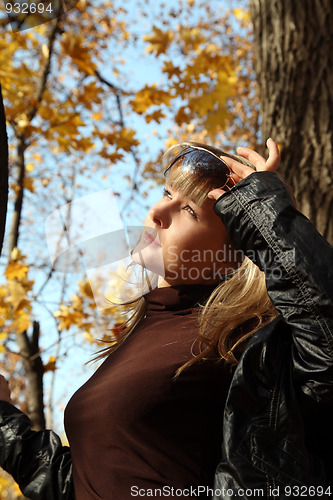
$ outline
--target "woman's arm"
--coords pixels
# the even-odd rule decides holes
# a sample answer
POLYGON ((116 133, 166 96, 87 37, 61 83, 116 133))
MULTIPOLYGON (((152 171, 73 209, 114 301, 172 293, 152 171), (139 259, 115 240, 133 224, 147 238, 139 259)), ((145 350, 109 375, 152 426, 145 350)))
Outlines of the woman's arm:
POLYGON ((333 248, 317 231, 306 217, 294 208, 286 189, 275 173, 279 160, 275 141, 269 140, 270 157, 267 163, 259 154, 241 147, 238 151, 253 162, 257 168, 257 172, 232 160, 223 158, 235 173, 236 184, 230 191, 213 190, 209 196, 216 199, 215 211, 221 218, 236 248, 241 249, 265 272, 268 293, 275 306, 292 329, 293 341, 293 367, 295 380, 305 395, 316 401, 328 401, 333 399, 333 248))
POLYGON ((31 423, 27 416, 20 411, 7 400, 0 400, 0 466, 13 476, 25 496, 32 500, 74 500, 71 457, 69 448, 62 446, 60 439, 54 432, 48 430, 35 432, 31 430, 31 423))

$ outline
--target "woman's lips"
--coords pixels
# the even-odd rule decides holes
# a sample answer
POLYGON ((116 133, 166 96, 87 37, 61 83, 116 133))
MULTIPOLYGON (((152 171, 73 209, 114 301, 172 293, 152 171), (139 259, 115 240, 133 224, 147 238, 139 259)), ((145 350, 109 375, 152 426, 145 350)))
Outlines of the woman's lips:
POLYGON ((145 231, 143 235, 143 239, 144 239, 146 243, 151 244, 152 244, 159 247, 161 246, 158 241, 158 236, 154 237, 152 234, 147 231, 145 231))

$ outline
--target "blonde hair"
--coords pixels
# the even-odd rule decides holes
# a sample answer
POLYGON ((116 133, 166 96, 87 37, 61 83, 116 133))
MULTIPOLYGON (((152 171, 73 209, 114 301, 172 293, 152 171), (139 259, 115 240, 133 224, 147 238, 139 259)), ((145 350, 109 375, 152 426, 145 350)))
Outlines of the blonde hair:
MULTIPOLYGON (((199 334, 196 341, 199 345, 199 354, 195 355, 175 372, 176 377, 185 369, 200 360, 204 360, 211 353, 218 353, 219 358, 231 365, 237 364, 238 358, 244 347, 247 340, 259 329, 273 320, 278 314, 267 293, 264 273, 246 256, 242 263, 228 275, 226 280, 218 284, 204 305, 200 306, 198 318, 199 334)), ((244 158, 224 152, 223 150, 200 143, 189 141, 174 146, 168 149, 164 156, 166 168, 173 163, 166 181, 186 196, 190 195, 192 200, 200 206, 206 201, 208 192, 216 186, 216 179, 205 178, 200 184, 192 176, 182 172, 179 162, 173 160, 185 149, 190 146, 195 146, 206 149, 217 156, 227 156, 255 169, 253 165, 244 158)), ((111 337, 109 346, 102 350, 94 359, 100 359, 115 351, 126 339, 144 317, 146 309, 146 302, 143 296, 123 307, 124 321, 119 335, 111 337)))

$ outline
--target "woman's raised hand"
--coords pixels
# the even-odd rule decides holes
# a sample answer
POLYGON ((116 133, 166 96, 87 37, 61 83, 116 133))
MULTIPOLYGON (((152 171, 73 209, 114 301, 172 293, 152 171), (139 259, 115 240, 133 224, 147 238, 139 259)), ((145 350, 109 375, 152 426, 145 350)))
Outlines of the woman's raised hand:
POLYGON ((10 392, 9 385, 8 381, 6 380, 4 376, 0 375, 0 400, 10 402, 8 403, 12 403, 11 396, 10 392))
MULTIPOLYGON (((250 148, 242 147, 237 147, 237 153, 241 156, 249 160, 255 167, 257 172, 269 171, 274 172, 277 170, 280 162, 280 155, 278 147, 273 139, 269 138, 266 143, 269 151, 269 155, 267 160, 258 153, 250 148)), ((252 168, 242 164, 231 158, 223 156, 222 159, 228 166, 232 172, 232 178, 235 184, 249 175, 254 172, 252 168)), ((214 189, 208 193, 208 198, 217 199, 228 190, 222 189, 214 189)))

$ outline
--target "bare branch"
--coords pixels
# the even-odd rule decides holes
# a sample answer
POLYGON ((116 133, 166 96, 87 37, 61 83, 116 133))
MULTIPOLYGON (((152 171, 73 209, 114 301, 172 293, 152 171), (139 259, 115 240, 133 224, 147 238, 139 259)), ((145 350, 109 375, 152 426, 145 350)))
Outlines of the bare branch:
POLYGON ((30 122, 32 121, 36 114, 38 109, 38 106, 42 100, 46 87, 49 74, 50 74, 51 65, 51 61, 53 53, 54 45, 56 37, 58 31, 59 17, 53 20, 51 24, 51 28, 48 39, 48 55, 40 81, 35 104, 32 106, 27 114, 27 116, 30 122))
MULTIPOLYGON (((126 128, 125 122, 122 109, 121 94, 121 89, 101 76, 101 74, 95 69, 95 74, 99 81, 104 84, 108 86, 114 92, 116 99, 119 116, 119 122, 122 128, 126 128)), ((132 179, 132 187, 129 195, 127 199, 124 203, 122 208, 128 207, 131 201, 132 201, 132 197, 135 191, 137 191, 137 182, 136 182, 140 167, 140 164, 134 146, 130 147, 130 152, 134 162, 135 166, 132 179)))

